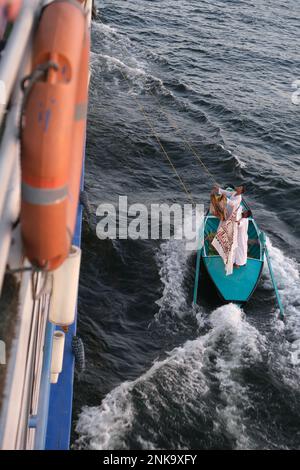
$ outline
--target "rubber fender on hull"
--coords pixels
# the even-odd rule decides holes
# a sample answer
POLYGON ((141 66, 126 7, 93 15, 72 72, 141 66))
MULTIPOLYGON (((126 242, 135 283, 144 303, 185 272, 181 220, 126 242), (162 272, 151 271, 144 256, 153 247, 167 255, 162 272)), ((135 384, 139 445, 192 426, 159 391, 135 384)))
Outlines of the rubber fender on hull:
POLYGON ((32 73, 27 80, 29 89, 24 106, 22 120, 21 146, 22 190, 21 215, 21 227, 25 254, 34 266, 48 270, 54 270, 61 265, 69 253, 74 231, 78 202, 85 136, 88 85, 89 33, 85 12, 79 3, 72 0, 56 0, 44 8, 34 41, 32 68, 32 73), (42 67, 46 67, 46 72, 37 76, 35 72, 42 67))

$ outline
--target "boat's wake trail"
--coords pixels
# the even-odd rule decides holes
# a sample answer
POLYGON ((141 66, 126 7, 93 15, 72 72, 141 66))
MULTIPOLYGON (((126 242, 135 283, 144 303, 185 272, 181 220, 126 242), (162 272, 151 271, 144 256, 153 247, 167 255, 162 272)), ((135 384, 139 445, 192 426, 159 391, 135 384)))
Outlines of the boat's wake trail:
POLYGON ((157 439, 159 435, 159 424, 161 420, 168 420, 174 424, 173 412, 178 415, 178 425, 181 418, 187 419, 186 412, 191 406, 191 402, 197 403, 197 407, 202 407, 202 402, 197 400, 208 391, 201 365, 202 361, 203 347, 201 341, 186 342, 183 347, 173 350, 166 359, 154 363, 152 367, 136 380, 123 383, 106 396, 100 407, 88 407, 84 408, 79 418, 76 429, 80 436, 77 442, 77 447, 87 447, 97 449, 155 448, 157 439), (174 409, 172 413, 168 409, 169 405, 168 398, 174 409))
POLYGON ((163 290, 161 298, 156 302, 159 307, 158 318, 167 312, 173 313, 174 314, 181 318, 191 309, 187 304, 187 294, 184 282, 187 271, 187 262, 190 255, 191 254, 184 249, 185 242, 173 239, 163 243, 162 244, 158 253, 157 254, 157 260, 159 267, 160 278, 163 286, 163 290))
MULTIPOLYGON (((186 315, 191 313, 191 307, 187 301, 188 297, 187 286, 185 281, 190 268, 188 261, 195 255, 195 251, 186 250, 189 245, 189 241, 193 240, 194 236, 198 236, 200 227, 203 221, 202 215, 198 212, 195 218, 195 211, 186 214, 185 230, 182 239, 173 239, 165 241, 161 244, 156 256, 160 277, 163 286, 162 297, 156 302, 159 307, 159 311, 155 318, 159 320, 168 313, 176 316, 182 318, 186 315)), ((197 242, 194 244, 197 246, 197 242)))
POLYGON ((242 310, 235 305, 231 304, 216 309, 209 317, 211 329, 203 338, 207 370, 216 384, 218 393, 216 397, 216 426, 224 426, 226 431, 234 440, 234 448, 256 448, 256 438, 249 432, 251 428, 248 423, 254 405, 251 395, 251 389, 248 385, 245 377, 249 371, 259 367, 263 360, 263 354, 266 350, 266 339, 257 329, 248 323, 242 310))
POLYGON ((227 447, 250 448, 255 447, 255 442, 248 432, 247 419, 252 406, 247 385, 243 379, 243 374, 250 368, 262 362, 262 354, 265 349, 265 341, 255 328, 249 325, 244 319, 242 311, 236 306, 228 305, 214 311, 206 324, 207 333, 171 351, 166 359, 155 362, 151 368, 136 380, 123 383, 106 396, 100 407, 86 407, 81 413, 77 426, 77 431, 80 436, 75 445, 80 448, 87 447, 96 449, 157 448, 189 448, 192 444, 196 448, 209 448, 216 447, 216 441, 222 449, 227 447))
MULTIPOLYGON (((174 326, 179 322, 183 325, 183 317, 189 316, 198 322, 198 337, 167 353, 161 351, 162 359, 158 360, 136 380, 123 382, 109 393, 98 407, 85 407, 80 414, 76 429, 79 436, 74 448, 111 449, 138 449, 235 448, 246 449, 281 448, 284 437, 285 416, 294 416, 295 426, 298 425, 299 413, 294 405, 299 384, 299 369, 291 364, 291 354, 300 337, 300 319, 299 310, 300 300, 299 273, 295 263, 285 257, 280 250, 269 245, 271 255, 286 313, 285 327, 276 317, 272 300, 269 317, 264 314, 264 326, 256 320, 259 314, 247 318, 240 308, 232 304, 220 307, 210 314, 201 308, 192 309, 189 304, 185 283, 190 253, 185 250, 184 240, 171 240, 162 244, 157 256, 163 290, 158 302, 159 310, 155 320, 164 328, 166 316, 174 326)), ((265 270, 262 283, 263 289, 271 289, 269 277, 265 270)))
POLYGON ((134 45, 128 37, 108 25, 100 24, 94 22, 93 26, 94 40, 96 51, 94 50, 91 55, 91 64, 92 68, 96 73, 100 71, 102 76, 106 76, 103 86, 111 87, 111 81, 116 85, 120 85, 124 80, 124 76, 128 81, 131 94, 140 94, 146 91, 150 91, 159 95, 175 98, 172 92, 166 87, 161 79, 151 74, 147 69, 147 59, 137 59, 137 56, 134 45), (98 43, 101 52, 98 51, 98 43))
MULTIPOLYGON (((292 331, 295 339, 300 339, 300 279, 298 267, 296 261, 288 257, 278 248, 272 245, 268 238, 267 242, 272 261, 281 298, 283 302, 286 318, 285 324, 288 329, 292 331)), ((272 288, 269 275, 265 281, 265 287, 272 288)), ((267 268, 265 265, 265 271, 267 268)))
MULTIPOLYGON (((273 312, 274 318, 269 333, 270 339, 272 360, 271 363, 276 373, 280 375, 280 379, 290 386, 296 389, 300 386, 300 278, 297 264, 293 259, 289 258, 278 248, 272 245, 268 239, 268 248, 270 253, 278 287, 284 308, 285 316, 284 322, 278 319, 277 311, 273 312)), ((267 273, 266 265, 263 280, 263 284, 266 289, 273 289, 270 278, 267 273)))

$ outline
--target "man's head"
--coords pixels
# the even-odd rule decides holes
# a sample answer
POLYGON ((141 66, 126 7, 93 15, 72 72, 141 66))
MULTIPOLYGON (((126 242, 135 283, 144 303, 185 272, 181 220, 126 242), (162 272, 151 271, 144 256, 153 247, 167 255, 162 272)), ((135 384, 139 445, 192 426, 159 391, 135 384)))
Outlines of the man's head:
POLYGON ((251 210, 247 210, 243 212, 242 215, 243 218, 247 218, 252 217, 252 212, 251 210))
POLYGON ((239 195, 243 194, 244 192, 245 194, 245 186, 243 185, 239 186, 238 185, 235 189, 235 192, 239 195))

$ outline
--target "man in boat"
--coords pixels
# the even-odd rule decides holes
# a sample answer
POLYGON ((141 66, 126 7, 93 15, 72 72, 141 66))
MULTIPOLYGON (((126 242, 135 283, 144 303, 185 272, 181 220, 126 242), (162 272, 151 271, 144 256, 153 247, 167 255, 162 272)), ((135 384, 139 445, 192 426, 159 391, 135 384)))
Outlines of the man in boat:
POLYGON ((242 216, 237 223, 238 227, 237 234, 237 246, 235 252, 234 267, 239 268, 242 266, 246 265, 247 261, 248 243, 248 235, 249 217, 252 217, 252 212, 249 210, 242 212, 242 216))
POLYGON ((212 242, 212 245, 217 251, 224 261, 226 275, 229 275, 233 273, 233 268, 235 260, 235 254, 238 244, 238 227, 237 223, 242 217, 242 195, 245 191, 245 186, 237 186, 234 191, 230 191, 224 190, 219 187, 215 187, 213 192, 214 192, 220 195, 226 196, 227 200, 226 213, 227 211, 226 218, 220 222, 216 235, 212 242))
POLYGON ((245 186, 242 185, 237 187, 232 191, 225 190, 219 187, 216 187, 216 192, 217 190, 218 194, 226 196, 227 200, 227 218, 229 218, 233 211, 237 209, 236 220, 240 220, 242 212, 241 204, 242 200, 242 196, 245 192, 245 186))
POLYGON ((220 195, 213 191, 212 191, 210 199, 210 206, 209 210, 210 214, 216 216, 219 220, 223 221, 227 219, 227 208, 226 210, 227 204, 227 197, 224 195, 220 195))

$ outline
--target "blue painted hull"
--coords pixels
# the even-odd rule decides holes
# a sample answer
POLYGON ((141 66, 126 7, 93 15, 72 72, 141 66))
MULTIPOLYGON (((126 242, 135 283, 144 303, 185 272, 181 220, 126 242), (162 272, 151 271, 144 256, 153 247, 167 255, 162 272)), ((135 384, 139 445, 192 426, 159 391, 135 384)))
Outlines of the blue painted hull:
POLYGON ((249 301, 255 290, 261 277, 263 266, 263 261, 251 259, 248 259, 246 266, 234 270, 233 274, 226 277, 223 260, 218 255, 213 257, 202 257, 201 261, 204 271, 214 285, 219 298, 225 303, 234 302, 234 303, 243 304, 249 301))

